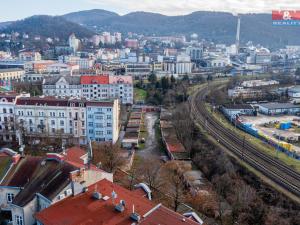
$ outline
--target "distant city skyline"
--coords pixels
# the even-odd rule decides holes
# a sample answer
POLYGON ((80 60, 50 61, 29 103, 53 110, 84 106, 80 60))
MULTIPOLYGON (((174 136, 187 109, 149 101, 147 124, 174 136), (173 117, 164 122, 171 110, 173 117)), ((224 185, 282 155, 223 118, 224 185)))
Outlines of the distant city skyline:
POLYGON ((62 15, 71 12, 93 9, 102 9, 115 12, 121 15, 137 11, 142 11, 158 13, 169 15, 182 15, 191 13, 195 11, 217 11, 230 12, 234 14, 239 13, 269 13, 273 10, 285 9, 298 10, 300 9, 300 1, 296 2, 295 0, 277 0, 275 3, 274 0, 215 0, 211 1, 201 0, 123 0, 77 0, 73 1, 69 0, 45 0, 41 1, 33 0, 26 0, 26 3, 22 0, 5 0, 0 5, 0 22, 11 21, 25 18, 34 15, 62 15))

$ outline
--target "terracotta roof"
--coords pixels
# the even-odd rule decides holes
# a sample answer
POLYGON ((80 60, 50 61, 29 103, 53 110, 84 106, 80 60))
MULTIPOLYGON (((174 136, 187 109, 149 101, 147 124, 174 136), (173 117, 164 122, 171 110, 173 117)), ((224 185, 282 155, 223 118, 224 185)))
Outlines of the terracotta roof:
POLYGON ((140 196, 140 194, 130 191, 105 179, 89 187, 87 192, 63 200, 43 210, 35 215, 36 219, 44 225, 102 225, 130 225, 136 222, 129 218, 133 210, 132 209, 133 204, 136 212, 141 216, 140 224, 147 224, 151 225, 158 224, 164 225, 187 224, 191 224, 195 225, 196 223, 189 219, 185 218, 185 222, 183 224, 183 216, 168 209, 162 206, 158 207, 152 202, 140 196), (98 200, 94 199, 91 194, 96 190, 104 196, 111 197, 106 201, 102 199, 98 200), (125 208, 123 212, 116 212, 114 204, 119 204, 120 200, 125 200, 125 208), (113 191, 117 194, 117 198, 115 199, 113 204, 111 196, 113 191))
MULTIPOLYGON (((64 160, 68 163, 76 167, 81 168, 85 168, 86 166, 86 165, 83 158, 86 156, 87 158, 87 152, 79 147, 73 147, 66 150, 66 154, 64 156, 64 160)), ((105 172, 103 171, 95 166, 96 165, 91 164, 90 167, 90 169, 96 171, 100 171, 105 172)))
POLYGON ((80 81, 81 84, 109 84, 109 76, 105 75, 100 75, 102 76, 81 76, 80 81))
POLYGON ((146 225, 158 225, 156 224, 165 225, 193 225, 200 224, 190 219, 185 217, 185 216, 178 214, 164 206, 162 206, 160 207, 148 216, 146 220, 140 222, 142 223, 139 224, 146 225))
POLYGON ((83 156, 87 155, 87 152, 79 147, 73 147, 66 150, 66 155, 64 155, 64 157, 65 161, 78 163, 80 164, 84 164, 84 162, 82 158, 83 156))
POLYGON ((186 151, 183 145, 176 139, 172 139, 166 138, 165 141, 166 141, 166 145, 168 150, 173 153, 174 152, 186 152, 186 151))

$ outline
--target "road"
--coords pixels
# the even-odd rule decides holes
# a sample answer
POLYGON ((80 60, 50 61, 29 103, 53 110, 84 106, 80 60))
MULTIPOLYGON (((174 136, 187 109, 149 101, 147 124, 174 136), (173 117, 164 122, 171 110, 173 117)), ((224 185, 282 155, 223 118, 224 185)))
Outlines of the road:
POLYGON ((146 113, 145 116, 145 122, 148 136, 147 134, 147 136, 144 149, 138 150, 136 152, 137 155, 146 159, 150 157, 155 157, 160 158, 160 156, 164 156, 166 154, 160 150, 160 146, 157 139, 156 135, 155 126, 155 122, 156 122, 158 118, 158 114, 156 113, 146 113))
POLYGON ((208 131, 210 135, 216 139, 221 144, 225 147, 237 157, 258 171, 277 184, 287 193, 291 196, 297 201, 300 202, 300 174, 280 161, 268 155, 257 149, 250 143, 242 138, 236 136, 232 131, 225 128, 213 117, 211 115, 206 108, 204 98, 208 91, 206 88, 200 90, 194 95, 190 99, 191 106, 194 117, 196 122, 200 124, 204 129, 208 131))

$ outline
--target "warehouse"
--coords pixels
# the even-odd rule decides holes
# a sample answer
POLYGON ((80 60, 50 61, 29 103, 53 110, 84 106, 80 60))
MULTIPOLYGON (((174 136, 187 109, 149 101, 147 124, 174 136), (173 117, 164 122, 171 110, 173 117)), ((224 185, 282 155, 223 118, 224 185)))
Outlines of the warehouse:
POLYGON ((233 116, 238 115, 245 115, 252 116, 256 115, 256 112, 254 108, 249 104, 226 104, 228 105, 223 105, 222 108, 223 113, 230 118, 233 116))
POLYGON ((299 112, 300 112, 300 105, 296 105, 291 103, 263 103, 265 104, 260 104, 258 105, 260 113, 268 115, 273 115, 290 114, 295 114, 299 112))

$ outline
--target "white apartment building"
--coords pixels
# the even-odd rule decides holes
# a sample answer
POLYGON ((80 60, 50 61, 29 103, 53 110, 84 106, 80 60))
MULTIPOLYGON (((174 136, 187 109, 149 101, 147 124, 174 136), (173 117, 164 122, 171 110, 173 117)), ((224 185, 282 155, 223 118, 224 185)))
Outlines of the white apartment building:
POLYGON ((51 73, 68 74, 73 75, 73 72, 78 71, 79 71, 79 65, 75 64, 56 63, 47 66, 47 72, 50 73, 51 73))
POLYGON ((38 52, 31 52, 25 51, 27 52, 23 52, 19 53, 19 60, 23 62, 36 61, 40 61, 42 58, 40 53, 38 52))
POLYGON ((74 33, 70 35, 69 38, 69 46, 73 51, 75 53, 78 51, 80 43, 80 40, 76 38, 75 34, 74 33))
POLYGON ((63 76, 51 77, 44 79, 43 84, 43 94, 47 96, 64 96, 84 98, 92 100, 101 100, 118 98, 122 104, 133 104, 133 81, 131 76, 114 76, 103 75, 99 76, 83 76, 79 77, 71 76, 63 76))
POLYGON ((80 82, 80 77, 78 76, 55 76, 53 77, 48 77, 43 80, 43 94, 47 96, 61 96, 76 97, 80 98, 82 95, 82 88, 80 82))
POLYGON ((77 144, 86 144, 89 138, 95 141, 111 141, 114 143, 118 140, 119 134, 119 103, 118 99, 106 101, 91 101, 84 99, 72 98, 46 97, 41 96, 39 97, 23 97, 17 98, 14 108, 12 108, 15 120, 15 126, 22 135, 34 139, 62 139, 63 142, 77 144), (91 133, 91 121, 93 126, 94 133, 91 133), (89 129, 89 133, 87 133, 87 129, 89 129))
POLYGON ((25 96, 29 97, 31 95, 29 94, 22 94, 20 95, 16 93, 0 93, 0 142, 11 142, 16 139, 15 138, 15 102, 18 97, 25 96))
POLYGON ((74 65, 78 65, 80 70, 87 70, 93 68, 95 61, 94 59, 88 58, 82 58, 78 56, 60 56, 59 58, 59 62, 62 63, 70 64, 74 65))
POLYGON ((85 103, 83 100, 73 99, 67 99, 51 97, 32 97, 30 98, 18 98, 16 102, 15 113, 16 122, 25 136, 36 138, 36 137, 47 138, 58 138, 62 139, 66 142, 72 143, 87 144, 86 133, 86 114, 85 103))

